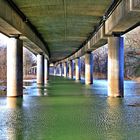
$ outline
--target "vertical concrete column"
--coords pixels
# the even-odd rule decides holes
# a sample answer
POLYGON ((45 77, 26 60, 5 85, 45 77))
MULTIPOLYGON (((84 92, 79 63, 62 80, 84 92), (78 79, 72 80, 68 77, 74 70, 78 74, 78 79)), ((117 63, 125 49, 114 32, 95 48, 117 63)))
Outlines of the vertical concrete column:
POLYGON ((92 53, 88 53, 86 54, 85 55, 85 84, 92 84, 93 82, 93 58, 92 53))
POLYGON ((7 47, 7 96, 10 97, 15 97, 22 96, 23 94, 23 42, 20 40, 15 38, 11 38, 8 40, 7 47))
POLYGON ((80 58, 76 58, 78 59, 75 59, 75 78, 76 80, 80 80, 81 79, 80 74, 81 65, 80 58))
POLYGON ((67 62, 64 62, 64 77, 67 77, 67 62))
POLYGON ((38 54, 37 57, 37 84, 39 84, 43 85, 44 83, 44 55, 40 54, 38 54))
POLYGON ((60 76, 62 76, 62 63, 60 63, 60 76))
POLYGON ((56 69, 57 69, 55 65, 54 67, 54 76, 56 76, 56 69))
POLYGON ((121 37, 109 37, 108 40, 108 95, 114 97, 123 97, 124 83, 123 85, 124 79, 124 45, 123 38, 121 37))
POLYGON ((36 68, 34 66, 34 76, 36 74, 35 71, 36 68))
POLYGON ((46 58, 44 61, 44 69, 45 73, 44 80, 45 84, 46 84, 49 78, 49 62, 46 58))
POLYGON ((73 63, 71 59, 69 62, 69 78, 71 78, 72 80, 73 76, 73 63))

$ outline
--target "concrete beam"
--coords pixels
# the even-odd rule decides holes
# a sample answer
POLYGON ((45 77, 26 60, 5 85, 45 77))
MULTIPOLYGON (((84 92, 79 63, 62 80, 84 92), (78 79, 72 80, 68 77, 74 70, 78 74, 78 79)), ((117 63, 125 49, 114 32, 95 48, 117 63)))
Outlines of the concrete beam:
POLYGON ((37 53, 44 53, 44 56, 45 54, 47 58, 49 56, 48 51, 46 47, 43 43, 39 38, 28 25, 25 21, 23 21, 21 17, 9 6, 5 0, 0 0, 0 31, 5 34, 9 36, 18 35, 20 35, 20 39, 21 39, 26 42, 26 47, 28 43, 29 49, 32 46, 34 46, 36 54, 37 53), (31 42, 31 46, 30 44, 31 42))
POLYGON ((118 4, 120 5, 116 6, 108 18, 99 29, 87 43, 86 45, 85 45, 80 49, 68 58, 65 59, 60 62, 64 62, 63 63, 77 58, 82 56, 88 52, 92 51, 106 44, 107 42, 107 37, 112 35, 114 32, 118 33, 127 31, 129 29, 139 22, 140 16, 140 0, 123 0, 118 4))
POLYGON ((90 52, 96 49, 101 46, 106 44, 107 43, 107 39, 104 32, 105 30, 104 26, 101 26, 100 28, 91 39, 91 40, 87 42, 85 46, 80 49, 74 54, 68 58, 61 61, 62 62, 66 62, 72 60, 73 60, 80 57, 84 55, 85 53, 90 52))
POLYGON ((124 32, 133 26, 140 21, 139 18, 140 20, 140 0, 122 0, 120 3, 109 17, 106 21, 105 24, 105 34, 108 35, 112 35, 113 32, 124 32))

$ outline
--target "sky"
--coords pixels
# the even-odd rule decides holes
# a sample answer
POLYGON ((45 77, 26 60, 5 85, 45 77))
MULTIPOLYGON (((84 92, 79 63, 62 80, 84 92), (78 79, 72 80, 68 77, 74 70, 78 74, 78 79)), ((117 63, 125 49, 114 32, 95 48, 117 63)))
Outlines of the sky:
POLYGON ((1 33, 0 34, 0 48, 2 46, 6 46, 8 39, 9 38, 1 33))

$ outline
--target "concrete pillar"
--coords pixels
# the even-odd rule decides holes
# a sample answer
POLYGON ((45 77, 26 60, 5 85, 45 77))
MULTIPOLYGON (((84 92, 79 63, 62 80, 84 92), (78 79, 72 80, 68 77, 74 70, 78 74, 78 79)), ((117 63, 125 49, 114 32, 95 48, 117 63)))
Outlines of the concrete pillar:
POLYGON ((42 54, 38 54, 37 57, 37 84, 39 84, 43 85, 44 83, 44 56, 42 54))
POLYGON ((109 37, 108 40, 108 95, 114 97, 123 97, 124 83, 123 85, 124 79, 124 45, 123 38, 121 37, 109 37))
POLYGON ((59 69, 60 73, 60 76, 62 76, 62 63, 60 63, 60 71, 59 69))
POLYGON ((21 40, 14 38, 10 38, 7 45, 7 96, 10 97, 15 97, 22 96, 23 94, 23 42, 21 40))
POLYGON ((93 82, 93 58, 92 53, 88 53, 86 54, 85 55, 85 84, 92 84, 93 82))
POLYGON ((64 62, 64 77, 67 77, 67 62, 64 62))
POLYGON ((56 69, 57 69, 54 65, 54 76, 56 76, 56 69))
POLYGON ((49 79, 49 63, 47 59, 45 59, 44 62, 44 68, 45 74, 44 79, 45 85, 49 79))
POLYGON ((69 78, 71 78, 72 80, 73 76, 73 63, 71 59, 69 62, 69 78))
POLYGON ((80 80, 81 79, 80 74, 81 65, 80 58, 76 58, 78 59, 75 59, 75 78, 76 80, 80 80))
POLYGON ((35 70, 36 68, 34 66, 34 76, 36 74, 35 70))

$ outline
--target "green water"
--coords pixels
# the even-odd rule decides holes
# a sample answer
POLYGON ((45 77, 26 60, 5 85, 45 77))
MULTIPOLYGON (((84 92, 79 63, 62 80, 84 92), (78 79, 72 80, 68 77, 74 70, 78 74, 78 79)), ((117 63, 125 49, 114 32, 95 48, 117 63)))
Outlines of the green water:
POLYGON ((34 87, 27 89, 23 98, 15 100, 16 99, 8 99, 5 97, 0 97, 0 140, 140 140, 140 94, 140 90, 139 85, 131 84, 127 87, 133 86, 125 91, 130 93, 124 99, 116 98, 108 98, 106 94, 106 90, 103 86, 103 83, 99 86, 95 84, 95 90, 93 86, 85 86, 84 84, 78 83, 72 80, 65 79, 58 77, 52 77, 51 79, 44 89, 38 89, 34 87), (135 92, 131 91, 132 87, 138 91, 135 92))

